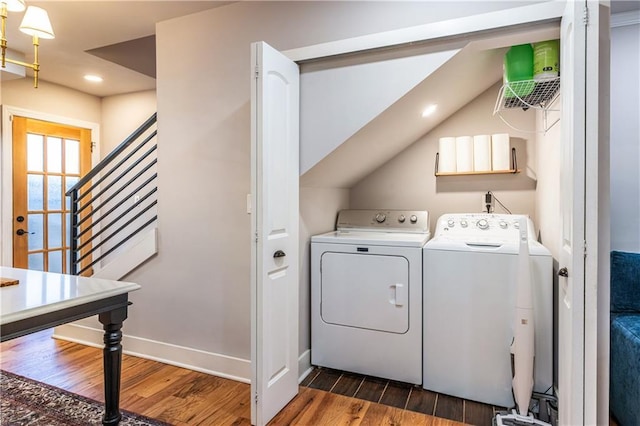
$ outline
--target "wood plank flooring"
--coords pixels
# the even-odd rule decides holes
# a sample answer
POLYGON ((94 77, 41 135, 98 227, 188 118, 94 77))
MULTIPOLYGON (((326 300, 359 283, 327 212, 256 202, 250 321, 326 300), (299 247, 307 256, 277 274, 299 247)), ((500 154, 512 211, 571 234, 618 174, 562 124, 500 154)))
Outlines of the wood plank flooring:
POLYGON ((302 381, 301 385, 342 395, 374 402, 393 407, 478 426, 492 426, 495 414, 507 410, 503 407, 497 407, 433 392, 410 384, 324 368, 316 368, 302 381))
MULTIPOLYGON (((176 425, 233 426, 250 425, 250 385, 140 358, 124 355, 122 373, 121 408, 176 425)), ((51 330, 0 343, 0 368, 4 370, 55 386, 103 402, 102 363, 102 353, 100 349, 52 339, 51 330)), ((270 425, 296 425, 321 426, 352 425, 356 426, 405 425, 452 426, 464 424, 454 421, 435 417, 404 409, 301 386, 299 395, 273 419, 270 425)))

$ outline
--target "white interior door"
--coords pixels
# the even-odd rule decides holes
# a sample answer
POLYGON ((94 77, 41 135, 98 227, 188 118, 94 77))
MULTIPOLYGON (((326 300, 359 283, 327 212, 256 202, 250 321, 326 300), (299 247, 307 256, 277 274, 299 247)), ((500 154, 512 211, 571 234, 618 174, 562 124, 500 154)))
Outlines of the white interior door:
MULTIPOLYGON (((567 3, 561 26, 562 110, 562 162, 561 189, 562 211, 562 248, 559 261, 559 379, 558 387, 559 409, 559 423, 563 425, 578 425, 597 424, 597 333, 596 309, 598 294, 598 227, 603 225, 598 217, 598 175, 605 170, 600 167, 598 158, 600 111, 599 89, 604 82, 600 81, 600 75, 592 69, 597 69, 601 59, 599 46, 604 41, 599 39, 599 24, 598 2, 578 1, 567 3)), ((598 409, 606 411, 606 405, 598 409)), ((609 380, 607 375, 600 380, 609 380)), ((602 123, 608 130, 608 123, 602 123)))
POLYGON ((298 300, 299 278, 298 274, 299 166, 299 71, 297 65, 264 42, 252 43, 252 164, 252 201, 253 209, 252 230, 252 361, 252 424, 260 426, 269 422, 298 392, 298 300))

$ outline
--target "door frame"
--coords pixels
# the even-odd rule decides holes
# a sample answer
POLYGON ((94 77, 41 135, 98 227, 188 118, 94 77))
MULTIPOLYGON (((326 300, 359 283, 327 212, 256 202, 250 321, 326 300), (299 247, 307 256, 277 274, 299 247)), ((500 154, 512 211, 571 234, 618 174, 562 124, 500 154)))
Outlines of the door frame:
POLYGON ((93 144, 93 151, 91 155, 91 167, 95 166, 100 160, 100 124, 23 108, 7 105, 2 105, 2 142, 0 146, 0 179, 2 183, 0 187, 0 266, 13 266, 13 238, 3 236, 12 236, 13 230, 12 212, 13 204, 13 180, 12 175, 13 153, 12 116, 20 116, 26 118, 52 122, 70 126, 86 128, 91 129, 91 139, 93 144))
MULTIPOLYGON (((298 64, 313 60, 319 60, 354 53, 363 53, 380 49, 398 48, 415 43, 426 43, 440 39, 474 33, 497 31, 520 31, 529 25, 562 20, 567 2, 542 2, 541 3, 447 20, 421 25, 318 44, 284 51, 282 53, 298 64)), ((583 414, 603 416, 608 413, 609 396, 603 392, 605 386, 608 390, 608 356, 598 358, 595 346, 602 347, 598 340, 604 340, 609 335, 599 334, 593 324, 598 322, 601 332, 609 314, 596 309, 596 305, 601 309, 605 308, 604 303, 608 301, 608 290, 599 289, 599 294, 605 295, 607 300, 600 300, 592 291, 586 296, 589 312, 585 312, 585 321, 583 328, 586 343, 583 353, 583 361, 592 366, 597 365, 597 373, 584 377, 588 382, 583 390, 583 400, 593 404, 591 408, 583 408, 583 414)), ((591 245, 588 249, 589 255, 586 260, 586 270, 598 271, 598 278, 593 277, 584 283, 598 289, 597 282, 609 271, 608 255, 598 242, 608 242, 608 237, 604 235, 610 227, 596 226, 586 236, 591 245)), ((586 193, 585 206, 595 207, 603 216, 597 215, 596 222, 599 226, 608 220, 608 206, 601 206, 596 194, 586 193)), ((585 5, 598 6, 602 1, 581 0, 585 5)), ((598 184, 603 185, 604 181, 599 179, 598 184)), ((590 65, 598 67, 599 63, 590 65)), ((593 145, 586 149, 594 149, 593 145)), ((592 125, 589 130, 594 130, 592 125)))

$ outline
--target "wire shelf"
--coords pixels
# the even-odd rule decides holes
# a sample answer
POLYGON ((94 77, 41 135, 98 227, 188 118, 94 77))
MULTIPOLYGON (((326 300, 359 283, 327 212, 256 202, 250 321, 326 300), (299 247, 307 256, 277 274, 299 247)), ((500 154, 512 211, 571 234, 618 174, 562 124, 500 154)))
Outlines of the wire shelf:
POLYGON ((520 108, 527 109, 532 108, 545 109, 558 97, 560 86, 560 77, 537 80, 526 80, 507 83, 501 87, 494 111, 494 114, 503 109, 520 108))
POLYGON ((557 111, 549 108, 555 101, 558 97, 560 92, 560 77, 554 77, 538 80, 526 80, 508 83, 505 84, 500 88, 494 109, 493 115, 497 114, 500 119, 511 128, 519 132, 532 133, 545 133, 552 127, 559 122, 559 117, 551 124, 548 123, 547 113, 550 111, 557 111), (521 107, 525 111, 531 108, 538 109, 544 111, 544 131, 518 129, 502 116, 500 112, 521 107))

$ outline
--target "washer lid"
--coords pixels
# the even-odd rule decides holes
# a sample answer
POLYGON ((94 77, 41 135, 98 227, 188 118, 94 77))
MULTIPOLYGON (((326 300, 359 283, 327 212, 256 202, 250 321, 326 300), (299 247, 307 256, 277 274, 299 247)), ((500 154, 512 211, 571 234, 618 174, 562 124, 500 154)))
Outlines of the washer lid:
POLYGON ((430 237, 430 233, 428 231, 424 233, 379 232, 373 231, 333 231, 328 233, 312 236, 311 241, 314 243, 330 243, 335 244, 368 245, 391 246, 402 247, 423 247, 430 237))
MULTIPOLYGON (((511 241, 498 241, 494 240, 490 241, 472 240, 465 240, 453 238, 449 238, 445 236, 439 236, 432 239, 424 246, 425 250, 434 250, 458 252, 473 252, 510 254, 517 255, 519 252, 519 243, 511 241)), ((549 250, 540 243, 536 241, 529 241, 529 251, 531 256, 551 256, 549 250)))

